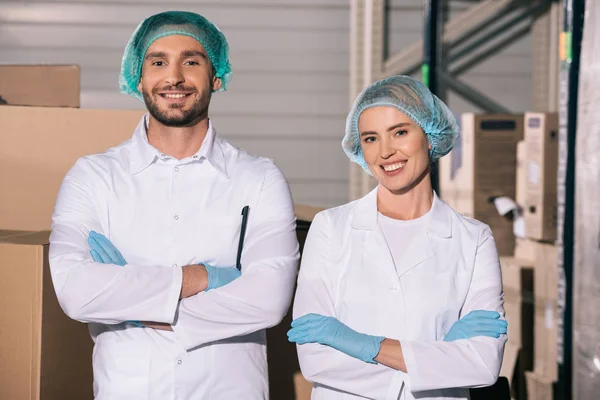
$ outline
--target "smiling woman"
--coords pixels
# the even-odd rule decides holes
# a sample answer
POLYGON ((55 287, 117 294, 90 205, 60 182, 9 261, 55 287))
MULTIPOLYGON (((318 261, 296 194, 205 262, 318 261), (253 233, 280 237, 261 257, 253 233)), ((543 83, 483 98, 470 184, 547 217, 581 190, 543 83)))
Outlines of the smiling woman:
POLYGON ((375 107, 364 110, 359 122, 359 128, 361 139, 361 146, 365 161, 371 173, 390 190, 398 193, 407 191, 420 183, 429 172, 429 151, 432 147, 422 129, 405 114, 393 107, 375 107))
POLYGON ((487 225, 464 217, 439 199, 432 189, 429 172, 430 162, 449 153, 459 132, 456 122, 448 107, 419 82, 407 76, 394 76, 370 85, 357 98, 347 118, 346 131, 342 144, 347 155, 377 179, 379 186, 362 199, 317 214, 306 239, 294 305, 294 321, 288 335, 290 341, 297 343, 302 374, 314 384, 313 398, 332 399, 374 398, 379 399, 469 399, 468 387, 493 385, 500 371, 507 324, 503 319, 502 289, 498 255, 492 233, 487 225))

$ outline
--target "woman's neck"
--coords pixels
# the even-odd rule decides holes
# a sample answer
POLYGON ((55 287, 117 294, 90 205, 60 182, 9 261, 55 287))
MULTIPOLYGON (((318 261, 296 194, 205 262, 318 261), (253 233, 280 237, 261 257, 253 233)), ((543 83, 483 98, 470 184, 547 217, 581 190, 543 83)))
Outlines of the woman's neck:
POLYGON ((377 193, 377 204, 379 212, 388 217, 401 220, 409 220, 421 217, 427 213, 432 207, 434 196, 429 176, 427 176, 408 191, 400 193, 394 193, 383 186, 379 185, 377 193))

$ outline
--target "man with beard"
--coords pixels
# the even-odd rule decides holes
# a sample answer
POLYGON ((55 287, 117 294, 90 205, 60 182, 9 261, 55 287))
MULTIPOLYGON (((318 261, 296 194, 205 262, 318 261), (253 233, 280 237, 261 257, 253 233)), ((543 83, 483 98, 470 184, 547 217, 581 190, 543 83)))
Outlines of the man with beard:
POLYGON ((208 113, 212 92, 225 90, 231 77, 226 38, 214 25, 199 15, 187 12, 164 12, 141 22, 124 51, 120 80, 121 91, 143 100, 148 110, 130 140, 103 153, 80 158, 65 177, 58 196, 52 222, 50 264, 56 295, 67 316, 88 324, 95 344, 93 359, 95 399, 268 399, 265 329, 279 323, 290 306, 299 255, 292 200, 286 180, 271 160, 252 156, 218 137, 208 113))

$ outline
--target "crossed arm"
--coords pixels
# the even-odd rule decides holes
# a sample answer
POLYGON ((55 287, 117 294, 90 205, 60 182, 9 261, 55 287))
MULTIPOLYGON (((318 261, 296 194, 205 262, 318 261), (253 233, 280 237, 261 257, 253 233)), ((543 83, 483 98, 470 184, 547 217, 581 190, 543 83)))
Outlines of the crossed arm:
MULTIPOLYGON (((182 285, 179 300, 196 295, 200 292, 220 287, 225 285, 240 277, 241 271, 234 267, 214 267, 209 265, 199 264, 193 264, 182 267, 182 285)), ((94 261, 98 263, 124 266, 128 264, 119 250, 105 236, 92 230, 88 238, 88 243, 90 247, 90 253, 94 261)), ((155 329, 162 330, 172 331, 171 325, 169 324, 146 321, 139 322, 135 321, 130 321, 136 325, 141 325, 155 329)))
POLYGON ((454 324, 465 328, 465 321, 471 323, 473 319, 495 320, 491 328, 468 328, 461 333, 451 334, 454 326, 446 336, 448 340, 437 342, 394 340, 356 332, 335 319, 334 295, 336 276, 328 260, 329 249, 330 223, 326 214, 319 214, 313 222, 305 246, 294 307, 294 321, 289 335, 291 340, 297 343, 300 365, 304 376, 312 383, 369 398, 397 398, 406 383, 413 392, 449 388, 486 386, 494 383, 498 376, 502 359, 506 328, 505 322, 497 319, 503 314, 501 280, 496 248, 490 229, 485 229, 480 236, 471 286, 462 310, 462 318, 454 324), (481 312, 493 314, 494 318, 481 318, 481 312))
POLYGON ((65 313, 75 320, 91 323, 116 324, 128 321, 151 321, 155 323, 171 325, 177 337, 187 349, 213 341, 251 333, 277 324, 284 316, 291 301, 299 256, 293 205, 287 183, 277 168, 273 166, 266 174, 258 201, 253 210, 254 223, 249 229, 243 256, 244 274, 234 282, 218 290, 204 291, 209 283, 206 269, 202 266, 170 267, 128 264, 124 266, 95 262, 90 255, 88 239, 90 230, 103 231, 97 210, 101 208, 95 202, 93 189, 75 174, 68 174, 60 189, 53 217, 50 251, 50 264, 53 282, 58 299, 65 313))

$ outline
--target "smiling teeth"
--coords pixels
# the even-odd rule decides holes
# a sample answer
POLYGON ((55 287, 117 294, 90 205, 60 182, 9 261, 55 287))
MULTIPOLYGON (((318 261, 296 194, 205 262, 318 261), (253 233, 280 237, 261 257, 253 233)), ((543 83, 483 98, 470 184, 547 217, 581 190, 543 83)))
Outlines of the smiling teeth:
POLYGON ((405 162, 401 163, 398 163, 390 165, 383 166, 383 167, 386 172, 396 171, 395 170, 402 168, 405 164, 405 162))
POLYGON ((187 95, 185 94, 164 94, 164 95, 166 98, 177 99, 183 98, 187 95))

